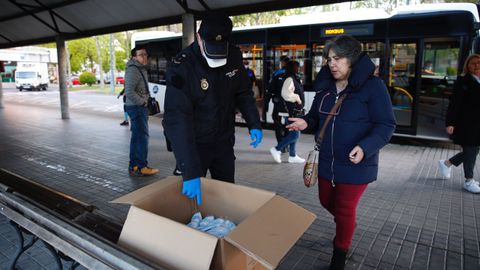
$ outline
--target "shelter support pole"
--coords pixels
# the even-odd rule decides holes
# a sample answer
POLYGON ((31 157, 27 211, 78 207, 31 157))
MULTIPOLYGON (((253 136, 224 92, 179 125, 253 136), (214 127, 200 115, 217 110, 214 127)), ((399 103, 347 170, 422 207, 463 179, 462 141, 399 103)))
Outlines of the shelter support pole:
POLYGON ((182 35, 183 33, 182 40, 182 48, 184 48, 188 46, 194 41, 195 35, 195 30, 196 26, 195 24, 194 15, 190 13, 186 13, 182 15, 182 35))
POLYGON ((58 36, 56 40, 57 51, 58 61, 59 85, 60 100, 61 110, 61 115, 62 119, 69 119, 68 91, 67 86, 67 81, 66 50, 65 41, 62 37, 58 36))

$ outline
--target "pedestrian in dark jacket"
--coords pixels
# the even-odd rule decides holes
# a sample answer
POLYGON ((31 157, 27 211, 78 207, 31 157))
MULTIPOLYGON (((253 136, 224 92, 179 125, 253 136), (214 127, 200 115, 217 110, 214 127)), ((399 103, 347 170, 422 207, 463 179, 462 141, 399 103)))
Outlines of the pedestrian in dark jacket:
POLYGON ((249 130, 252 141, 251 145, 255 148, 261 142, 262 136, 260 120, 251 88, 249 86, 250 82, 243 64, 240 50, 228 41, 233 27, 231 20, 226 16, 219 14, 211 14, 203 19, 196 37, 196 41, 179 53, 167 70, 167 84, 165 102, 164 127, 171 144, 178 165, 184 181, 182 191, 188 198, 197 198, 197 204, 201 203, 200 177, 205 176, 208 170, 213 179, 234 182, 234 145, 235 117, 236 107, 240 110, 249 130))
POLYGON ((344 269, 347 252, 351 244, 356 222, 356 209, 361 196, 369 183, 376 180, 378 170, 379 150, 388 143, 395 129, 395 122, 390 97, 384 83, 380 78, 373 76, 375 66, 367 55, 361 52, 361 44, 351 36, 341 35, 326 43, 324 51, 328 63, 320 71, 314 83, 314 89, 318 91, 308 114, 302 118, 290 118, 291 124, 286 127, 292 130, 303 130, 307 129, 316 131, 317 136, 328 114, 334 115, 326 129, 319 156, 318 180, 320 202, 334 217, 336 224, 336 235, 334 239, 334 251, 329 269, 344 269), (334 112, 329 112, 341 95, 347 95, 340 107, 334 112))
MULTIPOLYGON (((286 113, 291 117, 299 117, 299 113, 303 112, 303 108, 305 100, 303 87, 298 77, 299 62, 295 61, 290 61, 287 65, 283 76, 284 78, 281 93, 283 107, 281 111, 286 113)), ((291 131, 287 131, 287 133, 276 146, 271 148, 270 152, 276 163, 281 163, 281 150, 288 146, 289 150, 289 154, 288 163, 304 163, 306 160, 300 157, 296 154, 296 143, 300 136, 300 131, 293 130, 291 131)), ((284 122, 286 126, 288 121, 284 122)))
POLYGON ((458 166, 463 163, 465 179, 463 186, 464 189, 472 193, 480 193, 480 187, 478 182, 473 178, 476 159, 479 151, 480 139, 480 55, 475 54, 468 57, 464 64, 463 73, 457 80, 454 86, 454 90, 447 110, 446 125, 446 129, 447 133, 453 136, 453 142, 463 147, 461 152, 446 160, 439 160, 440 170, 445 178, 451 178, 451 165, 458 166))
POLYGON ((148 62, 148 55, 145 48, 136 46, 131 52, 132 57, 127 63, 127 68, 125 74, 125 94, 126 98, 125 107, 131 122, 131 134, 130 149, 129 174, 132 176, 144 176, 153 175, 159 172, 159 169, 150 168, 147 161, 149 136, 148 119, 149 116, 147 107, 147 103, 149 95, 149 89, 146 81, 148 77, 146 66, 148 62))
MULTIPOLYGON (((281 91, 283 83, 285 70, 287 64, 291 59, 287 56, 281 56, 280 58, 281 68, 275 71, 266 89, 265 94, 265 99, 264 104, 265 112, 267 112, 269 108, 269 103, 271 99, 273 106, 273 110, 271 115, 273 122, 273 126, 277 143, 280 143, 283 137, 287 134, 288 130, 286 130, 285 126, 282 122, 279 113, 283 110, 284 104, 283 106, 284 101, 281 95, 281 91)), ((285 152, 287 147, 280 151, 285 152)))

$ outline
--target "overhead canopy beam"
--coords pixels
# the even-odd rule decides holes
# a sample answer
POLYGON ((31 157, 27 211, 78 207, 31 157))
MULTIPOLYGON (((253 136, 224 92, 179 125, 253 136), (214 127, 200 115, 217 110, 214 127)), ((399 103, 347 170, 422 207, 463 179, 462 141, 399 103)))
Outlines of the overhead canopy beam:
POLYGON ((44 5, 40 7, 35 7, 31 10, 28 12, 23 12, 3 17, 0 17, 0 23, 14 19, 17 19, 22 17, 29 16, 31 12, 32 13, 35 14, 49 10, 51 10, 67 6, 80 2, 83 2, 87 0, 66 0, 54 4, 48 5, 44 5))

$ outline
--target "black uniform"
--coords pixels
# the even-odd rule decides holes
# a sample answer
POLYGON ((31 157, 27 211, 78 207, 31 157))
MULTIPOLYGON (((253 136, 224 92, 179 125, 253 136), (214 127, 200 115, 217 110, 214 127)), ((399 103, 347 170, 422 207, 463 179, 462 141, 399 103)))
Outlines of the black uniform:
POLYGON ((210 170, 212 178, 232 182, 234 181, 234 151, 235 108, 239 109, 247 123, 248 129, 261 129, 260 120, 251 89, 249 89, 249 79, 243 65, 241 53, 237 47, 230 46, 226 65, 216 68, 210 68, 201 53, 198 44, 195 42, 178 54, 167 70, 167 85, 165 101, 164 127, 167 135, 170 140, 179 168, 182 172, 183 179, 187 180, 206 175, 207 170, 210 170))

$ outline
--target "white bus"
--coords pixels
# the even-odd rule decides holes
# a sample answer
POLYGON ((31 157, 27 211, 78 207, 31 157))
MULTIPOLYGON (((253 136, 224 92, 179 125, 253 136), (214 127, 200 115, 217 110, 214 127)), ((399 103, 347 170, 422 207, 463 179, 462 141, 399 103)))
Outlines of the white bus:
MULTIPOLYGON (((315 93, 312 84, 323 63, 322 50, 326 41, 339 34, 350 34, 361 42, 363 50, 368 53, 377 68, 375 74, 384 80, 390 92, 397 123, 396 135, 410 136, 442 140, 449 139, 444 131, 445 114, 456 76, 462 69, 463 62, 470 53, 478 51, 479 16, 476 4, 462 3, 450 3, 448 4, 432 4, 402 7, 390 14, 355 10, 350 13, 330 13, 319 16, 317 20, 304 14, 289 23, 241 28, 235 28, 231 37, 232 42, 238 45, 255 72, 260 93, 257 99, 257 104, 264 124, 267 128, 272 122, 270 115, 273 106, 269 106, 269 111, 265 111, 263 96, 264 90, 274 70, 278 68, 280 56, 285 55, 300 62, 301 78, 306 91, 306 109, 310 107, 315 93), (367 14, 368 17, 359 17, 358 13, 367 14)), ((150 56, 150 66, 149 79, 152 88, 158 87, 156 93, 163 106, 164 85, 163 77, 168 62, 181 50, 181 34, 164 33, 162 34, 145 33, 142 38, 132 39, 132 44, 145 44, 150 56)))

